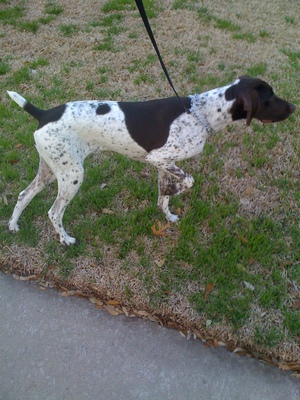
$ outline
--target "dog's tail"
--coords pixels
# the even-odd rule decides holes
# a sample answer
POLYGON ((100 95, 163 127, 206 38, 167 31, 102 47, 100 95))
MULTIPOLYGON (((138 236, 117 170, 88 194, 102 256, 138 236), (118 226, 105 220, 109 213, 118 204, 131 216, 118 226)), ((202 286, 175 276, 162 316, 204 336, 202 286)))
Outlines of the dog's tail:
POLYGON ((31 115, 39 121, 40 121, 45 113, 45 111, 38 108, 33 105, 24 98, 17 93, 12 91, 7 91, 8 95, 22 108, 31 115))

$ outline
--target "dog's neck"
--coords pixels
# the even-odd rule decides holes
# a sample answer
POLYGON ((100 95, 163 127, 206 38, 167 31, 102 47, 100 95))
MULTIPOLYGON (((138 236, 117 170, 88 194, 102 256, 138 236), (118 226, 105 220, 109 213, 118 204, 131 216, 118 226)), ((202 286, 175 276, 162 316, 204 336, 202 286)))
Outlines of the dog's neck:
POLYGON ((232 116, 230 111, 235 100, 229 101, 225 100, 225 92, 231 86, 225 86, 200 94, 196 94, 191 97, 191 113, 205 126, 208 133, 224 129, 228 124, 232 122, 232 116))

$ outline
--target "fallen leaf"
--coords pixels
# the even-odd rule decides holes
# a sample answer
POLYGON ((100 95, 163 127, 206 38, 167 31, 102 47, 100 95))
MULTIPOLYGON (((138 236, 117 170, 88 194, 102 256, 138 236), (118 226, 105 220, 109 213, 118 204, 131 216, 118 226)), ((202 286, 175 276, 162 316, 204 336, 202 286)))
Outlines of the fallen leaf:
POLYGON ((36 279, 37 275, 30 275, 28 276, 21 276, 18 278, 22 281, 27 281, 36 279))
POLYGON ((248 196, 252 193, 253 189, 253 187, 252 186, 248 186, 246 190, 245 189, 245 194, 248 196))
POLYGON ((248 240, 244 237, 240 235, 238 235, 238 239, 241 240, 239 241, 245 244, 248 243, 248 240))
POLYGON ((89 296, 89 301, 93 304, 102 306, 103 304, 103 302, 99 299, 95 298, 97 297, 92 296, 90 298, 89 296))
POLYGON ((162 224, 159 220, 156 228, 156 224, 154 224, 151 228, 152 231, 155 236, 166 236, 167 234, 166 230, 170 227, 170 223, 169 221, 166 225, 162 225, 162 224))
POLYGON ((248 271, 242 264, 238 263, 236 264, 238 265, 236 265, 238 269, 239 269, 243 271, 248 273, 248 271))
POLYGON ((115 307, 107 305, 104 305, 103 307, 109 314, 113 316, 117 316, 123 312, 117 310, 115 307))
POLYGON ((137 314, 141 316, 144 316, 149 317, 147 316, 152 315, 146 311, 140 310, 142 311, 137 311, 137 314))
POLYGON ((110 305, 115 306, 120 304, 119 301, 113 300, 108 300, 107 303, 107 305, 110 305))
POLYGON ((253 257, 251 257, 248 263, 250 265, 252 265, 254 262, 255 261, 253 257))
POLYGON ((115 214, 114 211, 111 210, 106 208, 103 208, 102 210, 102 214, 115 214))
POLYGON ((244 283, 246 287, 247 288, 252 291, 256 290, 255 289, 255 287, 253 285, 246 281, 244 281, 244 283))
POLYGON ((179 216, 183 215, 182 214, 182 212, 181 208, 178 207, 176 210, 176 214, 179 216))
POLYGON ((300 309, 300 300, 295 301, 292 305, 292 308, 300 309))
POLYGON ((25 147, 24 143, 20 143, 16 145, 15 148, 16 149, 20 149, 24 147, 25 147))
POLYGON ((126 307, 123 306, 122 309, 123 312, 126 316, 127 318, 129 315, 129 313, 126 307))
POLYGON ((290 371, 300 371, 300 365, 293 362, 289 363, 287 363, 281 362, 283 363, 279 363, 278 366, 281 370, 290 371))
POLYGON ((181 331, 179 331, 179 333, 182 337, 186 338, 186 335, 181 331))
POLYGON ((7 162, 12 165, 17 163, 20 161, 17 159, 12 159, 7 162))
POLYGON ((241 356, 243 356, 249 353, 248 352, 246 349, 239 347, 238 347, 234 349, 233 352, 233 353, 237 354, 241 356))
POLYGON ((163 259, 157 260, 154 261, 156 265, 160 268, 164 265, 166 259, 164 257, 163 259))
POLYGON ((205 290, 204 296, 204 300, 207 300, 208 297, 212 291, 214 287, 213 283, 207 283, 205 290))
POLYGON ((7 206, 8 205, 8 201, 5 195, 2 196, 2 197, 4 205, 7 206))
POLYGON ((177 323, 172 321, 168 321, 170 322, 167 322, 167 326, 172 329, 179 329, 180 325, 177 323))
POLYGON ((75 290, 71 291, 63 292, 61 294, 62 297, 67 297, 77 294, 77 291, 75 290))

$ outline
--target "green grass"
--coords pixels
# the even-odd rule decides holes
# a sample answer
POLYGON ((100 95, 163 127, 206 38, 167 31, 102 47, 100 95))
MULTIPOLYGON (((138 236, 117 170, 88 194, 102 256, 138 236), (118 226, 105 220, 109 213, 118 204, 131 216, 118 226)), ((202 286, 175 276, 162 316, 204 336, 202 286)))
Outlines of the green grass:
POLYGON ((25 10, 23 6, 16 6, 12 7, 8 7, 1 10, 0 11, 0 20, 4 25, 6 24, 10 24, 15 25, 17 20, 23 17, 25 12, 25 10))
POLYGON ((39 26, 39 22, 37 21, 24 21, 19 23, 19 29, 22 31, 28 31, 33 33, 36 34, 38 30, 39 26))
MULTIPOLYGON (((125 296, 135 306, 135 293, 129 282, 133 280, 142 282, 145 298, 153 309, 167 306, 178 295, 198 314, 203 330, 223 324, 237 334, 245 328, 253 316, 258 317, 253 328, 253 340, 258 347, 274 348, 284 340, 299 340, 299 310, 291 306, 300 283, 299 178, 299 118, 297 113, 283 123, 265 126, 255 120, 250 128, 238 125, 208 139, 200 159, 181 162, 180 166, 194 175, 195 185, 190 191, 171 200, 171 209, 182 213, 180 222, 169 227, 165 236, 154 236, 151 226, 160 222, 165 225, 164 217, 157 207, 157 172, 145 165, 111 153, 89 157, 85 162, 85 179, 79 192, 65 211, 64 224, 67 232, 79 239, 79 246, 63 247, 51 235, 43 249, 45 256, 44 274, 53 267, 64 280, 75 273, 79 260, 90 258, 105 266, 108 251, 112 252, 127 280, 124 289, 125 296), (282 316, 277 325, 258 323, 260 314, 282 316), (270 194, 274 194, 274 202, 267 207, 263 204, 270 194), (249 211, 242 206, 241 200, 255 206, 249 211), (212 284, 212 290, 206 297, 204 288, 212 284), (246 193, 249 186, 254 186, 253 191, 246 193), (163 263, 158 265, 156 259, 162 259, 163 263), (230 159, 234 167, 227 167, 230 159)), ((94 74, 85 78, 82 87, 72 78, 73 72, 86 67, 85 53, 79 53, 61 63, 56 74, 46 77, 46 70, 56 62, 48 52, 21 63, 18 54, 10 54, 0 62, 0 88, 3 95, 0 105, 0 240, 4 248, 12 246, 34 247, 39 244, 48 222, 47 212, 55 199, 58 187, 53 183, 34 198, 20 218, 20 231, 17 235, 9 234, 6 227, 18 195, 34 178, 39 162, 32 135, 38 124, 5 95, 5 90, 16 90, 38 106, 44 108, 82 97, 87 89, 91 97, 113 99, 134 99, 134 94, 119 82, 118 38, 125 36, 128 42, 128 61, 121 67, 144 96, 155 96, 163 80, 152 71, 158 62, 155 53, 142 51, 138 56, 131 56, 130 51, 144 32, 141 23, 134 26, 132 32, 125 28, 126 16, 138 17, 133 0, 113 1, 104 2, 100 11, 82 25, 62 24, 60 17, 64 10, 57 2, 45 4, 45 16, 28 24, 26 12, 22 2, 11 8, 8 2, 1 2, 0 25, 11 24, 17 33, 20 28, 26 34, 39 35, 43 25, 52 21, 60 39, 70 41, 84 32, 98 31, 102 39, 90 44, 90 48, 108 52, 102 59, 96 51, 94 74)), ((196 45, 183 47, 176 42, 164 49, 171 74, 179 71, 177 83, 189 92, 198 92, 225 84, 235 79, 241 70, 246 74, 269 79, 283 97, 298 98, 300 52, 294 47, 281 44, 279 57, 285 65, 272 69, 272 63, 253 61, 238 65, 228 58, 221 58, 214 68, 205 69, 210 59, 218 55, 218 47, 211 45, 211 33, 198 36, 196 45)), ((227 35, 229 41, 241 40, 255 46, 272 40, 268 27, 253 33, 227 19, 217 17, 196 1, 175 0, 172 12, 185 9, 195 14, 197 21, 227 35)), ((154 19, 160 10, 156 2, 148 1, 144 4, 154 19)), ((296 25, 296 21, 284 19, 291 30, 296 25)))
POLYGON ((61 25, 60 28, 60 32, 65 36, 70 36, 75 34, 81 29, 75 24, 68 24, 66 25, 61 25))
POLYGON ((47 2, 45 6, 45 12, 50 15, 56 16, 60 15, 63 11, 63 7, 57 3, 55 2, 47 2))

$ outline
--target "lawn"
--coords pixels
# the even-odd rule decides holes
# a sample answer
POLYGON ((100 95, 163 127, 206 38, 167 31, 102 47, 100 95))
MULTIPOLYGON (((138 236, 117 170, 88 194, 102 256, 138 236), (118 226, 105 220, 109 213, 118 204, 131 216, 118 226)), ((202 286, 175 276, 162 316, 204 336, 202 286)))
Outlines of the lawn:
MULTIPOLYGON (((33 137, 37 122, 10 100, 5 90, 16 91, 41 108, 49 108, 67 101, 87 99, 140 100, 172 96, 172 91, 164 76, 133 0, 90 0, 80 4, 74 0, 49 2, 18 0, 0 0, 0 117, 0 238, 1 244, 0 267, 26 279, 37 279, 43 287, 61 287, 64 295, 75 294, 84 295, 113 314, 135 315, 154 320, 179 330, 188 338, 196 337, 213 346, 224 345, 240 354, 248 354, 285 369, 300 370, 300 231, 299 227, 300 167, 299 110, 283 123, 264 125, 256 121, 248 128, 242 121, 210 137, 200 157, 182 162, 181 166, 195 178, 195 185, 189 192, 172 199, 171 208, 181 216, 179 224, 168 224, 157 207, 157 173, 151 167, 112 153, 97 154, 85 160, 85 182, 65 213, 64 224, 68 233, 79 239, 79 245, 66 248, 59 244, 47 216, 56 194, 55 182, 37 196, 21 215, 18 235, 8 232, 7 225, 18 195, 34 178, 39 163, 33 137)), ((177 91, 182 95, 198 93, 226 84, 245 74, 262 78, 271 84, 277 94, 299 106, 300 68, 299 34, 300 24, 300 4, 296 2, 288 9, 284 0, 254 3, 247 0, 236 2, 177 0, 167 2, 146 0, 145 4, 156 39, 177 91)))

